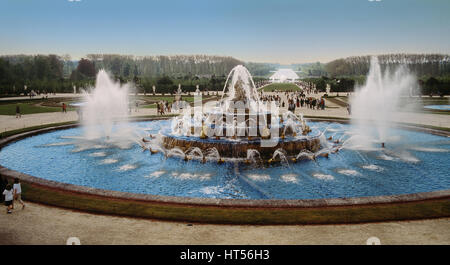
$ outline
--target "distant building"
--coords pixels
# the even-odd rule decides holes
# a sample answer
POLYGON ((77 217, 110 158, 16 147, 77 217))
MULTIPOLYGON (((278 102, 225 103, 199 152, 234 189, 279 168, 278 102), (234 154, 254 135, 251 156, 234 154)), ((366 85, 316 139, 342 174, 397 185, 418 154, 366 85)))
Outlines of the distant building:
POLYGON ((295 72, 291 69, 279 69, 270 77, 270 81, 273 83, 291 83, 295 82, 300 79, 296 72, 295 72))

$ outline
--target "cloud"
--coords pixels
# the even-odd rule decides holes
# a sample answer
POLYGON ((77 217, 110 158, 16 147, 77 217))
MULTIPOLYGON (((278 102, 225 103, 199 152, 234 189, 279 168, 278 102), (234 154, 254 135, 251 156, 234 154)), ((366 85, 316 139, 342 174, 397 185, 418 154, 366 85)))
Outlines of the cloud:
POLYGON ((68 0, 68 2, 81 2, 83 0, 68 0))

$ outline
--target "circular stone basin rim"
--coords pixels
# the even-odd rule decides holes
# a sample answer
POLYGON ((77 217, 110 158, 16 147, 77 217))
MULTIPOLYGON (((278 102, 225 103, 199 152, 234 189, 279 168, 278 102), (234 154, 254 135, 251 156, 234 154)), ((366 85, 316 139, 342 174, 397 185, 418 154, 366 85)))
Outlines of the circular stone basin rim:
MULTIPOLYGON (((256 200, 248 199, 226 199, 200 198, 173 196, 153 195, 106 190, 53 181, 40 178, 6 168, 0 165, 0 175, 12 178, 18 178, 22 181, 27 183, 41 186, 56 190, 114 199, 159 203, 190 205, 215 206, 236 207, 291 208, 306 208, 369 205, 384 204, 404 202, 415 202, 427 200, 444 199, 450 199, 450 189, 408 194, 342 198, 304 199, 260 199, 256 200)), ((78 124, 71 124, 67 125, 53 126, 41 129, 34 130, 10 136, 4 139, 0 140, 0 151, 4 146, 27 137, 55 130, 72 128, 80 125, 78 124)), ((450 132, 409 125, 398 124, 398 126, 420 131, 446 136, 450 136, 450 132)), ((342 120, 322 118, 308 118, 315 121, 324 121, 342 123, 347 123, 351 121, 347 120, 342 120)), ((147 118, 143 119, 134 119, 129 121, 147 121, 164 119, 168 118, 147 118)))

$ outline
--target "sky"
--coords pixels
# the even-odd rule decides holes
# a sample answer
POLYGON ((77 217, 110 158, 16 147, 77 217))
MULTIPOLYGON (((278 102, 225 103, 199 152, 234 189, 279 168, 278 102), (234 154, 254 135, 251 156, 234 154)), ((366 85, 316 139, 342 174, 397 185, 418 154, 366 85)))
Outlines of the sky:
POLYGON ((450 53, 450 0, 251 0, 162 0, 158 1, 144 0, 0 0, 0 55, 13 54, 70 54, 74 60, 91 53, 127 54, 140 56, 151 55, 200 54, 231 56, 247 62, 267 62, 284 64, 314 62, 326 62, 342 57, 391 53, 450 53))

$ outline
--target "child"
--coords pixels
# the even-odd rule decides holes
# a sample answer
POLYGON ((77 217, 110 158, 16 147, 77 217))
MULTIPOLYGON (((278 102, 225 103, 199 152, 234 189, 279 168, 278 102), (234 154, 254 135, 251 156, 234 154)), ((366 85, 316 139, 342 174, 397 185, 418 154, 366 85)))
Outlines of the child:
POLYGON ((7 208, 6 210, 8 214, 11 214, 12 212, 13 197, 13 193, 12 188, 10 184, 7 184, 7 185, 4 191, 3 190, 3 195, 5 195, 5 206, 7 206, 7 208))
POLYGON ((21 198, 21 186, 20 182, 18 178, 15 178, 14 181, 13 187, 14 199, 20 203, 21 205, 22 203, 22 209, 26 208, 25 207, 25 204, 23 202, 21 198))

